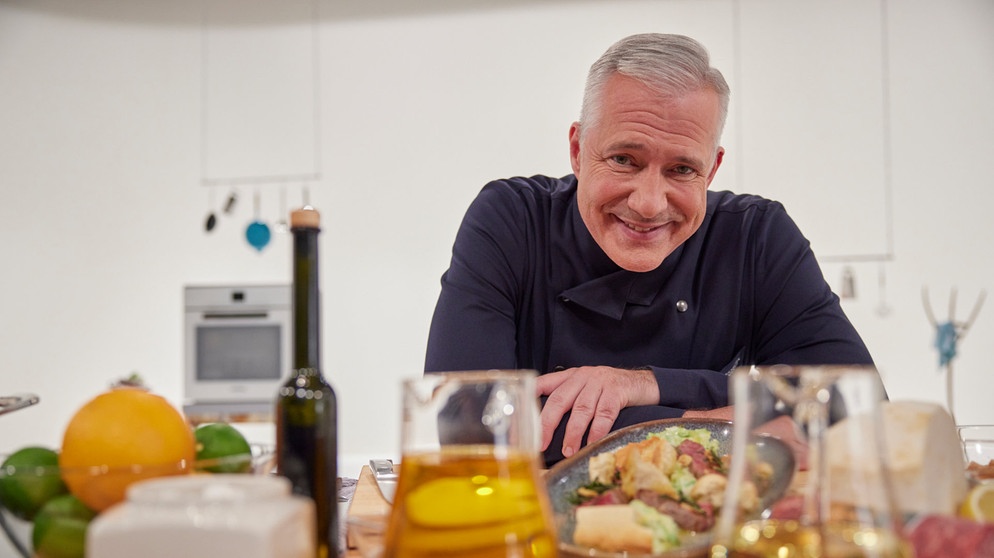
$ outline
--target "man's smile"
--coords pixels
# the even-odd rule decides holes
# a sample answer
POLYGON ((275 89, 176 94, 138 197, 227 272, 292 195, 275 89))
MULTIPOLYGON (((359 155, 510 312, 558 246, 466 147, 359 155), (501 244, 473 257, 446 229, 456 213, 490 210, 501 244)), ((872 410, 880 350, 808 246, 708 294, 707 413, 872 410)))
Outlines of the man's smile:
POLYGON ((677 220, 671 219, 664 219, 666 220, 655 219, 652 221, 648 221, 626 218, 616 214, 614 216, 618 223, 625 226, 629 230, 634 232, 643 234, 655 232, 670 224, 677 220))
POLYGON ((658 225, 656 226, 642 227, 629 223, 624 223, 628 228, 634 231, 642 233, 649 232, 659 227, 658 225))

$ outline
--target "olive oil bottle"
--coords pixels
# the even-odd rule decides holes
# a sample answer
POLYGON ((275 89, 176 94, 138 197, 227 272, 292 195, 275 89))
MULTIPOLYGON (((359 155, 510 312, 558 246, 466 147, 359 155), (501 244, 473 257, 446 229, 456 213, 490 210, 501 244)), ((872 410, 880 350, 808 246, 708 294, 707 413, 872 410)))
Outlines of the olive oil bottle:
POLYGON ((277 471, 291 481, 294 493, 313 498, 317 513, 317 540, 318 558, 337 558, 339 554, 338 482, 337 467, 337 404, 335 392, 323 376, 320 365, 320 312, 318 270, 318 235, 320 231, 320 215, 313 207, 306 206, 291 213, 290 226, 293 239, 293 276, 292 299, 293 321, 293 368, 287 381, 280 387, 275 406, 277 471))

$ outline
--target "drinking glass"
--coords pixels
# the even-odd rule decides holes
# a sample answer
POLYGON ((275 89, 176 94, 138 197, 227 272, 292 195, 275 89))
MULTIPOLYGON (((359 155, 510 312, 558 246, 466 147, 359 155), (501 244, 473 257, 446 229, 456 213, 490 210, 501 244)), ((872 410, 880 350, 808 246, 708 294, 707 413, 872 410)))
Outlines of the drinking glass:
POLYGON ((964 456, 967 463, 975 463, 979 465, 987 465, 994 460, 994 425, 962 425, 957 427, 958 432, 964 449, 964 456))
POLYGON ((385 540, 384 556, 397 558, 470 556, 535 558, 556 556, 555 532, 546 489, 540 481, 540 423, 534 371, 493 371, 429 373, 403 383, 403 409, 400 471, 385 540))
POLYGON ((913 553, 901 534, 902 530, 885 464, 886 453, 880 407, 884 392, 874 368, 849 367, 773 366, 738 368, 731 374, 730 389, 734 412, 733 441, 725 501, 715 529, 710 558, 909 558, 913 553), (755 500, 756 487, 768 482, 769 470, 755 460, 754 433, 772 432, 789 439, 806 457, 807 468, 789 495, 763 510, 755 500))

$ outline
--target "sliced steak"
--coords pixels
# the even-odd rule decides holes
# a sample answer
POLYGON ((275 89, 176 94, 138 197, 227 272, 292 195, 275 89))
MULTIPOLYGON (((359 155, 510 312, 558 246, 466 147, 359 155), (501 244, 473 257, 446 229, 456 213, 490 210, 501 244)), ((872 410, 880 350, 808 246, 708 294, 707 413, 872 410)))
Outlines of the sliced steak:
POLYGON ((908 533, 908 538, 914 547, 916 556, 920 558, 989 558, 994 555, 994 523, 978 523, 968 520, 949 516, 927 515, 908 533))
POLYGON ((698 511, 687 505, 649 490, 641 490, 635 494, 635 498, 640 500, 647 505, 654 508, 661 513, 672 517, 678 526, 683 530, 699 532, 710 530, 714 523, 713 513, 709 514, 705 512, 698 511))
POLYGON ((802 514, 804 498, 802 494, 792 494, 784 497, 775 502, 772 507, 770 514, 770 519, 785 520, 799 520, 802 514))
POLYGON ((582 505, 604 505, 625 504, 629 503, 630 500, 626 494, 619 488, 611 488, 597 496, 581 504, 582 505))
POLYGON ((692 461, 689 468, 694 476, 698 478, 706 474, 715 472, 713 467, 708 458, 707 453, 704 447, 696 442, 688 439, 682 441, 677 448, 678 454, 690 457, 692 461))

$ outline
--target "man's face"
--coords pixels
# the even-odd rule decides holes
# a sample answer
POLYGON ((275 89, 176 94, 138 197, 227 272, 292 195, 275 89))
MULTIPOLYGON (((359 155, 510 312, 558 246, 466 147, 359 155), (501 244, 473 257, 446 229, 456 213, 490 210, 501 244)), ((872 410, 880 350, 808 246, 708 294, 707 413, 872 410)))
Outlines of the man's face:
POLYGON ((715 147, 719 120, 719 98, 713 91, 703 90, 666 100, 634 79, 615 74, 605 88, 596 126, 581 130, 576 122, 570 129, 570 151, 572 168, 578 179, 578 205, 583 221, 597 243, 612 260, 623 269, 639 272, 651 271, 700 227, 706 212, 706 192, 722 159, 724 149, 715 147))

